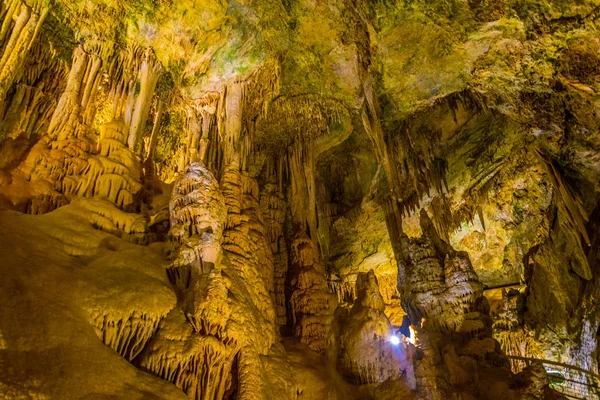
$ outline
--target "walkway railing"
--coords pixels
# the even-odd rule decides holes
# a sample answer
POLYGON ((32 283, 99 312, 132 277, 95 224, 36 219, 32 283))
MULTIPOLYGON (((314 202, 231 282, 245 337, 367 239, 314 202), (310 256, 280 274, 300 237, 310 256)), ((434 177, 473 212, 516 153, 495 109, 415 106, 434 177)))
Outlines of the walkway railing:
POLYGON ((575 366, 553 361, 516 356, 507 356, 508 359, 521 361, 526 366, 535 361, 541 362, 544 366, 547 372, 551 388, 556 391, 561 393, 569 399, 584 400, 600 400, 600 375, 582 368, 575 366))

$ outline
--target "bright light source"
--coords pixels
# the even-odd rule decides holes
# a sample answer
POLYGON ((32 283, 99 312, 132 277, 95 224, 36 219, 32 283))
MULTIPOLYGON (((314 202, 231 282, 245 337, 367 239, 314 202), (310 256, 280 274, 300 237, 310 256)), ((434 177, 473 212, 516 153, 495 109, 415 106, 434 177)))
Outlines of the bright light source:
POLYGON ((400 338, 398 336, 392 335, 390 338, 390 342, 394 345, 399 345, 400 343, 400 338))

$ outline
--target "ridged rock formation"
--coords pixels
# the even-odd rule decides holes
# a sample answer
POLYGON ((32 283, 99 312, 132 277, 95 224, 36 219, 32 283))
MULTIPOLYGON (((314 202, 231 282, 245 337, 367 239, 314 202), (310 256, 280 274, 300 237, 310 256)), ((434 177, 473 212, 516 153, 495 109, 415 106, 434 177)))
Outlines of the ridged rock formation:
POLYGON ((0 397, 10 399, 309 399, 483 399, 558 398, 557 390, 573 390, 575 380, 586 389, 568 396, 593 398, 600 379, 600 77, 599 0, 440 1, 424 0, 254 0, 250 1, 170 0, 0 0, 0 353, 0 397))
POLYGON ((170 226, 169 237, 176 248, 172 255, 175 268, 188 266, 192 266, 206 274, 216 265, 220 264, 222 252, 221 245, 226 222, 227 210, 225 203, 217 182, 213 176, 200 162, 189 164, 181 177, 173 186, 171 200, 169 204, 170 226))
POLYGON ((286 301, 285 290, 289 259, 287 245, 284 232, 287 204, 277 185, 272 183, 268 183, 260 195, 260 203, 266 231, 266 235, 269 240, 273 257, 273 288, 275 309, 277 316, 277 321, 280 326, 285 326, 287 322, 286 301))
POLYGON ((411 363, 405 343, 390 343, 394 334, 388 318, 384 314, 385 305, 379 290, 378 283, 373 270, 359 274, 356 284, 357 299, 349 314, 344 322, 344 328, 340 337, 340 353, 338 364, 345 378, 351 382, 359 384, 384 382, 390 379, 399 379, 402 374, 407 372, 413 380, 411 363))
POLYGON ((170 281, 178 287, 179 307, 173 310, 161 323, 157 334, 139 361, 141 367, 175 384, 193 399, 219 399, 224 397, 227 390, 234 390, 231 379, 233 359, 239 350, 236 339, 228 336, 227 325, 232 310, 227 303, 228 289, 227 280, 223 278, 221 260, 222 254, 221 243, 226 220, 226 210, 224 201, 215 178, 201 163, 190 164, 180 179, 174 185, 170 208, 171 229, 169 235, 175 247, 171 255, 173 260, 168 272, 170 281))
POLYGON ((161 323, 157 333, 139 360, 140 367, 174 383, 193 399, 222 399, 235 394, 241 398, 254 398, 262 392, 260 372, 251 368, 261 354, 266 354, 275 340, 275 315, 268 286, 273 280, 261 275, 262 270, 269 258, 259 257, 261 248, 271 251, 261 231, 253 233, 248 229, 257 224, 245 210, 257 202, 250 191, 244 191, 240 179, 244 178, 232 168, 225 174, 222 192, 213 175, 199 162, 190 165, 180 179, 174 184, 170 207, 171 229, 169 233, 174 248, 171 252, 172 265, 168 270, 169 278, 177 288, 179 304, 161 323), (229 243, 240 244, 235 249, 229 243), (239 239, 233 243, 232 237, 239 239))
POLYGON ((405 235, 402 240, 402 255, 403 261, 399 266, 400 270, 398 282, 398 286, 401 293, 403 306, 413 323, 420 323, 424 319, 435 328, 444 332, 477 333, 489 328, 481 318, 488 312, 484 308, 483 287, 474 271, 467 253, 457 252, 439 237, 426 212, 421 210, 421 227, 424 234, 419 238, 409 240, 405 235))
POLYGON ((331 335, 331 326, 336 305, 335 297, 328 292, 324 275, 324 269, 315 257, 319 257, 312 240, 301 236, 293 238, 291 257, 291 279, 290 283, 292 292, 289 302, 295 336, 312 350, 323 353, 331 346, 333 339, 331 335))

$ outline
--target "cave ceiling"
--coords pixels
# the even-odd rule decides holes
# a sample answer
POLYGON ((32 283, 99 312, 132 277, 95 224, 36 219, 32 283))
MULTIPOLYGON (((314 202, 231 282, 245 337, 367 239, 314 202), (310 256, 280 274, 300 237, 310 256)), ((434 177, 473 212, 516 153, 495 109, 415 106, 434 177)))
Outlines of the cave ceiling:
POLYGON ((3 313, 0 331, 0 394, 10 398, 190 398, 194 399, 329 398, 388 398, 443 399, 451 393, 478 398, 556 398, 538 380, 542 366, 502 358, 505 354, 575 365, 598 378, 600 317, 600 0, 2 0, 0 11, 0 227, 6 282, 0 288, 3 313), (69 377, 63 383, 50 361, 55 357, 69 377), (84 364, 100 375, 74 374, 84 364), (403 337, 399 353, 388 341, 403 337))

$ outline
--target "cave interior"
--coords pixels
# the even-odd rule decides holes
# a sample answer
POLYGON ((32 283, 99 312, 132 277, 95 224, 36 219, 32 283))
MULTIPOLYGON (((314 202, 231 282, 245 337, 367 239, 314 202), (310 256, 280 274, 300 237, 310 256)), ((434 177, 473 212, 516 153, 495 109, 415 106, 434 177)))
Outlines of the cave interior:
POLYGON ((0 397, 7 399, 355 400, 600 399, 600 0, 1 0, 0 11, 0 397))

